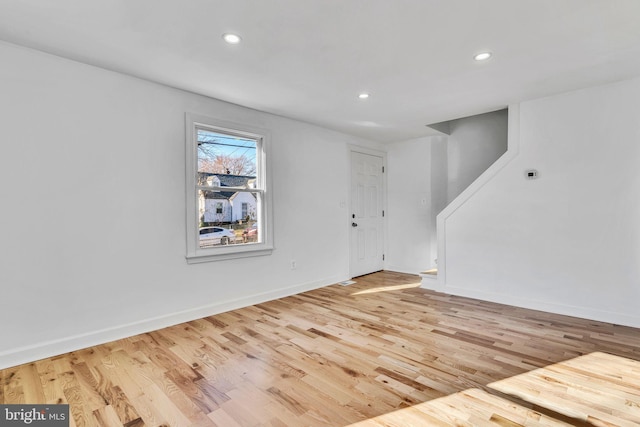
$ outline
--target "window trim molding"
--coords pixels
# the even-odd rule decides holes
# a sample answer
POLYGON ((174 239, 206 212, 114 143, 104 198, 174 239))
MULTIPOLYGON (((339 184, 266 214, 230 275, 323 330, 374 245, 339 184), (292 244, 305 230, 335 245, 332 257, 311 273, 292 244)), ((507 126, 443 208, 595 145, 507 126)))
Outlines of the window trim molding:
POLYGON ((186 261, 190 264, 259 256, 270 255, 274 249, 273 240, 273 209, 271 185, 270 158, 270 132, 265 129, 212 117, 186 112, 185 117, 185 146, 186 222, 186 261), (262 166, 257 168, 257 177, 262 186, 261 190, 262 204, 258 214, 261 227, 262 242, 256 243, 209 248, 199 248, 198 207, 197 184, 196 180, 197 164, 197 145, 195 141, 198 128, 209 128, 215 131, 260 140, 256 160, 262 166))

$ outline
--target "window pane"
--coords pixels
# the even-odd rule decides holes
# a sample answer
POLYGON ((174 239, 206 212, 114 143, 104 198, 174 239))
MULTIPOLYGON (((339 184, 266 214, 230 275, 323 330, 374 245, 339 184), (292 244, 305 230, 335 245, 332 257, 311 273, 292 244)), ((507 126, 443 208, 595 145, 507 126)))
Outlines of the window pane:
POLYGON ((262 235, 259 219, 259 215, 261 194, 249 191, 216 191, 199 189, 198 197, 199 248, 207 248, 215 246, 258 243, 262 242, 262 235))
MULTIPOLYGON (((205 180, 214 174, 221 175, 229 175, 255 178, 257 174, 257 164, 256 160, 257 148, 257 142, 255 139, 245 138, 233 135, 220 133, 205 129, 197 129, 198 159, 198 164, 199 182, 204 176, 205 180)), ((200 182, 200 185, 217 185, 210 183, 204 183, 200 182)), ((237 186, 235 185, 228 185, 222 184, 226 186, 237 186)), ((215 178, 210 180, 215 182, 215 178)))

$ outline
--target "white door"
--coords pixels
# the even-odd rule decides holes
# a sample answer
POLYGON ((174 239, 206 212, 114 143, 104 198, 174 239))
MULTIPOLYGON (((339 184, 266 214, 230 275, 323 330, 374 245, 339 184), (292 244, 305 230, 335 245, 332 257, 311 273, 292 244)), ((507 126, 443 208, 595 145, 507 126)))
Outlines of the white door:
POLYGON ((350 215, 351 229, 351 276, 354 277, 378 271, 383 269, 383 161, 382 157, 356 152, 351 152, 351 211, 350 215))

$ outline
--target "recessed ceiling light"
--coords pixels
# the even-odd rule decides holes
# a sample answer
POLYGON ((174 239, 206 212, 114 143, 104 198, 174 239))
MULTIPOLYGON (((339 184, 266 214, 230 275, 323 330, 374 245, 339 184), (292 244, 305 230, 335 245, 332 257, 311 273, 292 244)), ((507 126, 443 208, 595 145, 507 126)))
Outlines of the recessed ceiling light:
POLYGON ((222 36, 225 41, 230 44, 239 44, 241 41, 241 37, 235 34, 231 33, 226 33, 222 36))
POLYGON ((475 55, 474 58, 477 61, 484 61, 489 59, 492 55, 492 53, 490 52, 483 52, 475 55))
POLYGON ((367 93, 361 93, 357 96, 361 99, 365 99, 369 98, 370 95, 367 93))

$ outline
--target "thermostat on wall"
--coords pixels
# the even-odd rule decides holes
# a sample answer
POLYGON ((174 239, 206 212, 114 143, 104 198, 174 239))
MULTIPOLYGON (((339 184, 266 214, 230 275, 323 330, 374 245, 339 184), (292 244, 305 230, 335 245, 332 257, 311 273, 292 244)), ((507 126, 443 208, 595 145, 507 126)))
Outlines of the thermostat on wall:
POLYGON ((534 169, 530 169, 525 171, 525 178, 528 179, 537 179, 538 177, 538 171, 534 169))

